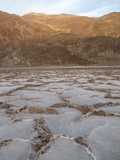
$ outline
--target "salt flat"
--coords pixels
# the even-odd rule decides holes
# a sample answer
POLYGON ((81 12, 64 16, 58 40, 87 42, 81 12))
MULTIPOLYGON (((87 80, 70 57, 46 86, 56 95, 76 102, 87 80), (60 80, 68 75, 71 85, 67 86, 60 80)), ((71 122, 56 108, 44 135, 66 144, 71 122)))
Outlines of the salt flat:
POLYGON ((111 68, 107 67, 102 68, 92 67, 88 69, 83 67, 79 68, 75 67, 71 68, 38 68, 34 68, 0 69, 0 160, 20 160, 18 159, 27 160, 76 160, 80 159, 85 160, 120 160, 120 85, 120 71, 118 67, 111 68))

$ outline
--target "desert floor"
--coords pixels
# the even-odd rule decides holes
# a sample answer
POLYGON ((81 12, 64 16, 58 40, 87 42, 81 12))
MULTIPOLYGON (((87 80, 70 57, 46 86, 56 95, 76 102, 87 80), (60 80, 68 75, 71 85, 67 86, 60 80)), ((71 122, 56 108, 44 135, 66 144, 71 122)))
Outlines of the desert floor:
POLYGON ((120 69, 116 67, 112 68, 107 67, 103 68, 88 67, 84 69, 84 67, 80 68, 72 67, 70 68, 45 68, 19 69, 0 69, 0 160, 120 160, 120 69))

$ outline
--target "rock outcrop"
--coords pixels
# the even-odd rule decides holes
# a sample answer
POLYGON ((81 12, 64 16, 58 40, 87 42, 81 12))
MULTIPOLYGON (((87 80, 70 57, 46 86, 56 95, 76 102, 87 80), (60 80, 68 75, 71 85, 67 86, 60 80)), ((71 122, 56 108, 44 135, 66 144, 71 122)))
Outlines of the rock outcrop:
POLYGON ((113 63, 120 62, 120 13, 112 13, 98 18, 84 17, 72 15, 63 14, 57 15, 50 15, 35 13, 30 13, 23 16, 19 16, 11 14, 6 13, 1 11, 0 14, 0 66, 15 66, 22 65, 26 66, 51 65, 66 65, 77 64, 81 65, 100 64, 106 64, 109 62, 113 63))

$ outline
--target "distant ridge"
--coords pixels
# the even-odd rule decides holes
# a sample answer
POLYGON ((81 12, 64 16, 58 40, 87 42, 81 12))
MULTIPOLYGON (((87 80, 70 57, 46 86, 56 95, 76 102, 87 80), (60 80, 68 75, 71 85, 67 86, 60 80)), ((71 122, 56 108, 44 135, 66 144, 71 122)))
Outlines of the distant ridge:
POLYGON ((20 16, 13 14, 9 14, 5 12, 0 11, 0 60, 1 58, 0 65, 3 66, 14 66, 23 65, 27 66, 52 65, 66 65, 76 64, 80 65, 101 64, 99 63, 105 64, 109 62, 113 62, 120 61, 120 12, 115 12, 105 15, 101 17, 90 17, 71 15, 67 14, 53 15, 49 15, 41 13, 35 13, 33 12, 20 16))

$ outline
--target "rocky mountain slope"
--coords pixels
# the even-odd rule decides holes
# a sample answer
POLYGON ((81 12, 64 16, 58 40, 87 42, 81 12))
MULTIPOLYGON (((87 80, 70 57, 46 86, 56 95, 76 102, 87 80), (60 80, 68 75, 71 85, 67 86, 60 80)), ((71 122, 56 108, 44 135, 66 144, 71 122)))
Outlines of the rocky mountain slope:
POLYGON ((23 16, 19 16, 11 14, 6 13, 1 11, 0 14, 0 66, 7 66, 26 65, 30 66, 47 65, 66 65, 77 64, 81 65, 98 64, 105 64, 109 62, 120 62, 120 13, 112 13, 98 18, 84 17, 72 15, 63 14, 57 15, 50 15, 35 13, 30 13, 23 16))

